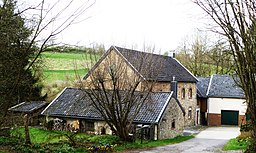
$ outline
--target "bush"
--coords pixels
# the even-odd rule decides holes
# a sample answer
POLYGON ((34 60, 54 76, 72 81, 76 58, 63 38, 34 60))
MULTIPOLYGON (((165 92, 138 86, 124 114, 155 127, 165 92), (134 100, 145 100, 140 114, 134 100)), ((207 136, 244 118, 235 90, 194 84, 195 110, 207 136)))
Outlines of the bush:
POLYGON ((241 132, 241 134, 236 138, 239 140, 250 138, 251 138, 252 134, 252 132, 250 131, 246 131, 248 132, 241 132))
POLYGON ((245 132, 253 130, 252 129, 252 125, 250 124, 243 124, 242 126, 241 124, 240 131, 241 132, 245 131, 245 132))
POLYGON ((0 130, 0 136, 4 136, 9 137, 10 135, 10 128, 3 128, 1 129, 0 130))
POLYGON ((120 141, 119 137, 112 135, 96 135, 88 139, 91 141, 95 143, 104 144, 118 144, 120 141))

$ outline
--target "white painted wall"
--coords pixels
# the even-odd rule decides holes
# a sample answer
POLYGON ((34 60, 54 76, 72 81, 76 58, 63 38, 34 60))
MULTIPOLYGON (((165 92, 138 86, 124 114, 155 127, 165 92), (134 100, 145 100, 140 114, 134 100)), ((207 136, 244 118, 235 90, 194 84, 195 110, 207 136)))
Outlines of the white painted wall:
POLYGON ((239 115, 245 115, 247 107, 246 103, 244 103, 245 101, 245 99, 226 98, 208 98, 207 102, 208 112, 208 113, 212 113, 221 114, 221 110, 232 110, 239 111, 239 115))

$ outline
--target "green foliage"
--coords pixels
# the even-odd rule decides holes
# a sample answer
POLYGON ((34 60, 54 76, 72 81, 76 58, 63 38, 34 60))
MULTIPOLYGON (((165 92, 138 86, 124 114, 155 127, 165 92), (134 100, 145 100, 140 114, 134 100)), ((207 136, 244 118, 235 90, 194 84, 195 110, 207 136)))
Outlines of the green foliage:
POLYGON ((45 79, 46 81, 44 82, 53 82, 58 80, 67 81, 71 80, 75 80, 77 79, 76 77, 76 73, 81 77, 85 76, 85 75, 88 71, 88 70, 86 67, 85 69, 73 70, 44 70, 45 79))
POLYGON ((115 144, 120 142, 120 141, 119 137, 112 135, 96 135, 87 139, 90 140, 92 142, 102 144, 115 144))
POLYGON ((241 125, 240 130, 240 132, 246 132, 251 131, 253 127, 251 126, 253 125, 248 123, 246 124, 241 125))
POLYGON ((83 53, 94 54, 92 53, 103 54, 105 51, 105 49, 103 45, 97 45, 92 48, 80 47, 61 46, 48 47, 45 51, 48 52, 54 52, 69 53, 83 53))
MULTIPOLYGON (((4 0, 0 5, 0 35, 1 39, 0 44, 0 82, 0 115, 5 116, 9 107, 18 103, 25 101, 39 100, 43 100, 45 98, 40 96, 41 86, 37 84, 39 79, 36 77, 34 69, 26 69, 35 55, 38 49, 32 44, 31 46, 29 38, 33 31, 25 25, 29 25, 24 21, 26 21, 23 17, 16 13, 16 5, 15 1, 11 0, 4 0)), ((1 122, 7 120, 2 120, 1 122)))
POLYGON ((231 139, 224 145, 223 150, 242 150, 246 149, 249 143, 249 138, 245 139, 239 139, 241 140, 234 138, 232 139, 231 139))

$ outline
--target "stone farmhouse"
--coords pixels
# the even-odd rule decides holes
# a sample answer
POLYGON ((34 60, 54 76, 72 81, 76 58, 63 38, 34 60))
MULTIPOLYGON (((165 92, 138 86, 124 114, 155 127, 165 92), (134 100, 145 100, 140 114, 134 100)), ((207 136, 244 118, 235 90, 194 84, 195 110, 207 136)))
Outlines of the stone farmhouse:
MULTIPOLYGON (((181 134, 185 126, 192 126, 198 124, 200 115, 199 105, 197 105, 197 93, 196 86, 197 78, 192 74, 178 61, 173 57, 141 52, 134 50, 112 46, 100 59, 85 76, 83 79, 84 90, 72 88, 65 88, 48 106, 42 113, 44 115, 53 118, 59 118, 65 120, 65 124, 71 126, 74 122, 79 124, 73 127, 85 132, 91 132, 100 134, 111 134, 111 130, 102 119, 99 112, 96 111, 90 104, 90 100, 85 95, 83 91, 87 89, 94 89, 93 77, 101 72, 103 74, 107 71, 121 67, 126 72, 121 76, 125 82, 142 79, 135 92, 142 94, 149 85, 152 85, 152 92, 146 101, 151 101, 151 107, 146 106, 142 108, 140 113, 136 117, 133 123, 138 126, 144 127, 149 127, 148 132, 151 139, 161 139, 174 137, 181 134)), ((111 92, 112 88, 110 84, 105 87, 111 92)), ((124 86, 124 90, 128 87, 124 86)))
MULTIPOLYGON (((101 116, 101 114, 92 106, 91 101, 87 94, 83 90, 79 89, 71 88, 65 88, 58 97, 55 98, 50 104, 42 113, 44 115, 65 120, 66 127, 75 128, 81 132, 99 134, 113 134, 110 128, 101 116), (73 127, 73 123, 77 123, 79 124, 73 127)), ((184 117, 185 113, 179 101, 172 97, 173 92, 155 92, 150 94, 148 99, 147 97, 146 104, 141 109, 141 110, 134 120, 134 125, 140 125, 146 127, 150 127, 146 131, 148 139, 161 139, 172 138, 178 135, 182 134, 184 127, 184 117)), ((138 92, 138 96, 142 93, 138 92)))
MULTIPOLYGON (((85 83, 91 87, 91 78, 95 71, 102 69, 106 70, 112 63, 110 62, 120 60, 122 64, 122 68, 126 66, 129 78, 142 77, 145 81, 150 81, 151 79, 154 84, 153 87, 153 92, 169 92, 174 91, 174 95, 180 102, 186 113, 185 120, 185 126, 191 126, 197 124, 196 121, 197 116, 196 115, 199 110, 197 107, 197 98, 196 84, 197 78, 180 63, 179 61, 172 57, 138 51, 119 47, 113 45, 103 56, 92 68, 86 75, 83 79, 84 79, 85 83), (173 80, 178 83, 172 86, 171 83, 173 80)), ((137 90, 142 91, 144 86, 143 81, 137 90)))
POLYGON ((240 125, 246 122, 246 117, 245 117, 247 106, 245 102, 245 97, 243 92, 241 88, 236 85, 234 80, 232 76, 228 75, 213 75, 210 77, 198 77, 197 87, 198 91, 198 101, 200 109, 201 124, 206 125, 212 126, 229 125, 240 125))

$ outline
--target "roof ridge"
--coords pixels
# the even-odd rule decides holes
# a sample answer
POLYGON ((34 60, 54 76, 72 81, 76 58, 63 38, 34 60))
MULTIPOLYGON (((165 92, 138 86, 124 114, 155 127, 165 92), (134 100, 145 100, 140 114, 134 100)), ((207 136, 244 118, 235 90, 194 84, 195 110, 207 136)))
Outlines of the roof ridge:
POLYGON ((207 97, 209 94, 211 83, 212 83, 213 75, 212 75, 209 82, 208 87, 206 94, 207 97))
MULTIPOLYGON (((146 54, 150 54, 163 57, 170 57, 168 56, 167 56, 159 54, 152 52, 153 53, 145 51, 141 51, 134 49, 130 49, 122 47, 116 46, 112 46, 116 48, 116 49, 120 48, 120 49, 133 51, 146 54)), ((171 58, 172 58, 172 57, 171 56, 171 58)))

